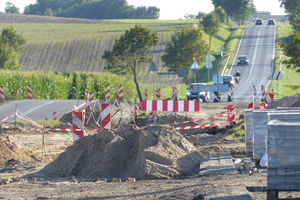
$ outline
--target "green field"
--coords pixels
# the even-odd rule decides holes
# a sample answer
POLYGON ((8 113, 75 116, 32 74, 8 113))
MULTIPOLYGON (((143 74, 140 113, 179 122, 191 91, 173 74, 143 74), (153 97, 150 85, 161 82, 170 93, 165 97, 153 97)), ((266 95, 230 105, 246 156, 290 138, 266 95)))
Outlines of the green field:
MULTIPOLYGON (((278 45, 277 44, 276 51, 276 71, 281 71, 283 72, 283 76, 282 80, 278 81, 272 81, 270 86, 269 87, 269 92, 273 89, 275 93, 277 98, 280 98, 284 96, 291 96, 300 93, 300 73, 297 73, 294 69, 288 68, 287 68, 285 64, 282 64, 282 62, 285 58, 282 51, 278 45)), ((292 31, 292 29, 291 25, 287 22, 279 22, 277 26, 277 42, 289 42, 292 31)))
MULTIPOLYGON (((43 17, 43 23, 40 22, 39 16, 26 16, 27 18, 20 23, 21 16, 11 15, 5 15, 5 23, 0 21, 0 29, 8 26, 12 26, 26 38, 26 44, 20 57, 20 62, 24 67, 24 71, 46 71, 67 73, 74 72, 89 72, 93 73, 98 72, 105 72, 104 67, 106 64, 102 57, 104 51, 112 49, 115 40, 119 38, 123 33, 138 24, 148 28, 157 33, 159 38, 159 44, 153 48, 153 60, 156 64, 161 72, 166 72, 167 68, 163 66, 161 59, 166 45, 170 41, 172 33, 188 26, 197 26, 200 20, 101 20, 97 20, 94 24, 87 20, 85 24, 84 21, 77 22, 75 19, 69 23, 65 23, 65 19, 55 17, 56 23, 51 23, 54 19, 49 17, 49 23, 45 23, 48 17, 43 17), (10 19, 12 23, 8 23, 10 19)), ((232 24, 224 23, 214 38, 212 38, 211 53, 213 55, 214 67, 215 72, 220 72, 223 66, 220 56, 220 46, 226 47, 225 60, 227 56, 234 53, 239 41, 239 35, 242 31, 243 27, 238 27, 232 24)), ((140 69, 138 75, 141 85, 142 91, 146 88, 152 91, 158 87, 162 88, 166 99, 171 93, 171 86, 177 86, 183 99, 185 95, 186 85, 182 84, 182 80, 174 76, 160 76, 149 74, 147 65, 140 69), (156 81, 153 85, 153 77, 156 81)), ((206 82, 207 74, 203 61, 197 63, 203 68, 200 72, 199 81, 206 82)), ((209 38, 206 34, 204 39, 208 42, 209 38)), ((124 79, 130 80, 133 78, 128 76, 124 79)), ((18 94, 15 98, 22 98, 18 94)), ((44 96, 40 98, 48 98, 44 96)))

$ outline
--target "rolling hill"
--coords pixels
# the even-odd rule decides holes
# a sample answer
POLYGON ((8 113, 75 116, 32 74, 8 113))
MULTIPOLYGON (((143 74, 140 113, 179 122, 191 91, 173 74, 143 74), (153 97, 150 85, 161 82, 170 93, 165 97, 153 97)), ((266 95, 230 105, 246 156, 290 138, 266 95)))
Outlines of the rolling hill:
MULTIPOLYGON (((166 71, 162 64, 160 57, 163 53, 167 42, 170 41, 171 35, 178 29, 198 23, 198 20, 95 20, 67 18, 27 15, 8 14, 0 13, 0 28, 12 25, 18 32, 22 33, 27 41, 20 59, 20 63, 24 66, 24 70, 29 71, 46 71, 69 72, 75 71, 96 72, 104 72, 105 61, 101 58, 105 50, 112 49, 115 39, 119 38, 125 31, 131 28, 136 24, 141 24, 158 33, 159 39, 159 44, 153 48, 153 60, 162 71, 166 71)), ((234 33, 233 29, 225 23, 217 35, 213 40, 212 53, 218 53, 221 45, 229 44, 231 39, 237 39, 232 37, 234 33)), ((236 45, 238 40, 234 42, 233 49, 236 45)), ((141 76, 145 76, 144 71, 141 76)))

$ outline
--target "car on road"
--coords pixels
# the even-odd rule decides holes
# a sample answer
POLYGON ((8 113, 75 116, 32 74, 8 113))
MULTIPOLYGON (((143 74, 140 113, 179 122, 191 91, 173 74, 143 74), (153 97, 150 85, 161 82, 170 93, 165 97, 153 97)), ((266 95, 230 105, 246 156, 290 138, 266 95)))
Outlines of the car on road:
POLYGON ((209 92, 207 92, 205 91, 206 85, 206 83, 192 83, 189 87, 186 93, 186 96, 187 100, 199 100, 203 102, 205 102, 210 98, 209 96, 209 92))
POLYGON ((269 19, 267 25, 276 25, 275 20, 271 19, 269 19))
POLYGON ((227 76, 223 76, 222 80, 222 84, 228 84, 234 86, 235 85, 235 81, 232 75, 225 75, 227 76))
POLYGON ((248 65, 249 64, 249 60, 246 55, 240 55, 239 57, 238 55, 237 61, 237 65, 248 65))
POLYGON ((257 19, 255 22, 255 25, 263 25, 263 21, 261 19, 257 19))

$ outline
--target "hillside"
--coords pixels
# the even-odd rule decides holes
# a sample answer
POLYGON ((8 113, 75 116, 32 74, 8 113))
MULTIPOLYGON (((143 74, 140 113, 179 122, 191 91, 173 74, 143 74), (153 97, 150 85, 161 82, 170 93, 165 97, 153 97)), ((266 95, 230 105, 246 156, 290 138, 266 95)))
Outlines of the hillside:
MULTIPOLYGON (((97 20, 75 19, 27 15, 6 14, 0 13, 0 29, 6 26, 13 25, 17 30, 23 34, 27 42, 24 48, 23 53, 20 58, 21 63, 26 71, 32 71, 36 70, 49 71, 69 72, 74 71, 99 72, 103 72, 105 61, 101 58, 105 50, 108 50, 112 48, 115 40, 127 30, 131 28, 136 24, 141 24, 158 33, 159 39, 159 44, 153 50, 153 60, 162 71, 167 71, 163 67, 160 57, 164 51, 166 45, 174 31, 179 30, 186 26, 190 26, 198 22, 198 20, 114 20, 97 20)), ((231 34, 229 25, 223 25, 216 38, 213 38, 213 52, 219 52, 219 47, 227 42, 231 34)))

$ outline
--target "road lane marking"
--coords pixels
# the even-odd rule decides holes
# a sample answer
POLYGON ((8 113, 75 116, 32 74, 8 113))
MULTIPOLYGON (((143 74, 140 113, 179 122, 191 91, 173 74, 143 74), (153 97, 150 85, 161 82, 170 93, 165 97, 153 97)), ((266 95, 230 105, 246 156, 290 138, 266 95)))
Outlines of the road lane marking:
POLYGON ((27 115, 39 109, 40 109, 40 108, 53 103, 57 102, 57 100, 52 100, 54 101, 48 101, 45 103, 32 108, 24 112, 21 112, 26 115, 27 115))
MULTIPOLYGON (((252 59, 252 63, 254 63, 249 66, 251 66, 250 69, 250 73, 249 73, 247 78, 245 82, 244 80, 243 83, 247 83, 251 76, 251 75, 253 72, 254 67, 257 55, 258 46, 260 39, 261 30, 259 27, 258 35, 256 43, 255 48, 252 59)), ((235 90, 235 94, 236 92, 237 94, 242 87, 241 86, 239 87, 235 90)))

